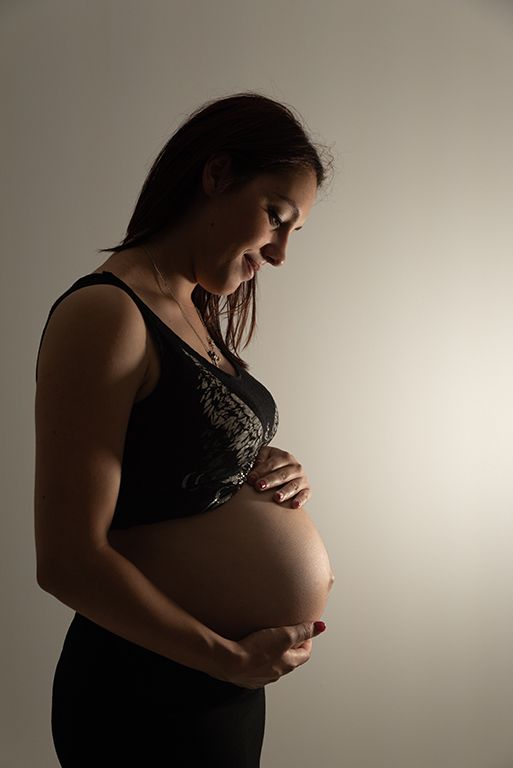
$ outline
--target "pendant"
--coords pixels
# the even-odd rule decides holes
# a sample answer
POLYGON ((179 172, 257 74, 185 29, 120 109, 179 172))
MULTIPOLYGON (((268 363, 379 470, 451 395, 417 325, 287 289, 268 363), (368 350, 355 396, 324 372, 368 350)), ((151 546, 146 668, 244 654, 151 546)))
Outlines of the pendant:
POLYGON ((215 352, 215 347, 213 341, 210 336, 207 335, 207 339, 210 349, 207 350, 209 356, 216 367, 219 367, 219 363, 221 359, 215 352))
POLYGON ((220 357, 212 350, 208 350, 208 353, 213 363, 216 367, 219 367, 220 357))
POLYGON ((211 337, 207 334, 207 341, 210 348, 211 349, 207 349, 208 354, 212 361, 215 366, 218 367, 221 359, 215 352, 215 346, 213 341, 211 337))

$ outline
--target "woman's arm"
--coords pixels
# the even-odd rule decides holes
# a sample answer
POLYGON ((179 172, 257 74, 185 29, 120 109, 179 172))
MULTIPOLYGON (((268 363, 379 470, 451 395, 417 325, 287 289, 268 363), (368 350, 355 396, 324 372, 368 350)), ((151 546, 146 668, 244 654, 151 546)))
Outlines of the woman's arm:
POLYGON ((238 643, 222 637, 193 617, 151 583, 138 568, 112 548, 107 539, 119 491, 125 435, 133 403, 144 381, 147 367, 147 331, 142 316, 130 297, 114 285, 91 285, 74 292, 61 301, 50 318, 40 348, 35 406, 36 438, 35 495, 35 532, 38 584, 73 609, 124 638, 178 662, 246 687, 260 687, 308 660, 311 648, 306 641, 315 634, 312 624, 261 631, 238 643))

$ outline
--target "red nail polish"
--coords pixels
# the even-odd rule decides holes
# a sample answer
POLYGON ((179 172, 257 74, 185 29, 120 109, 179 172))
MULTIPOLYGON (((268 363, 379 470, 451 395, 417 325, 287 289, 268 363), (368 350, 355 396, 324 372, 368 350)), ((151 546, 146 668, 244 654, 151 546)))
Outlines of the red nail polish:
POLYGON ((314 623, 314 628, 317 633, 321 633, 326 630, 326 626, 325 622, 321 621, 317 621, 315 622, 314 623))

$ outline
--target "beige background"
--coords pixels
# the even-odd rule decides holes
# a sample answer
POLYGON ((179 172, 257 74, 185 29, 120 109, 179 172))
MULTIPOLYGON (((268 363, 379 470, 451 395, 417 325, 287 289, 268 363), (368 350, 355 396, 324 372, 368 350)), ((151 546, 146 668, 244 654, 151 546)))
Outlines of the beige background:
POLYGON ((513 260, 513 3, 471 0, 238 1, 22 0, 0 3, 2 78, 2 330, 5 341, 3 376, 3 453, 0 764, 1 768, 56 768, 49 723, 51 677, 72 612, 36 586, 33 531, 33 412, 35 353, 50 304, 79 276, 93 270, 106 256, 94 252, 121 239, 150 163, 182 119, 205 100, 252 88, 297 107, 316 139, 333 145, 338 170, 332 188, 315 206, 306 227, 292 238, 286 267, 264 271, 260 280, 259 336, 245 355, 278 400, 282 421, 274 444, 295 454, 306 467, 315 493, 307 508, 325 539, 337 579, 325 616, 328 632, 316 640, 313 657, 301 671, 267 688, 268 713, 262 765, 266 768, 317 766, 349 768, 510 768, 513 764, 513 556, 513 260))

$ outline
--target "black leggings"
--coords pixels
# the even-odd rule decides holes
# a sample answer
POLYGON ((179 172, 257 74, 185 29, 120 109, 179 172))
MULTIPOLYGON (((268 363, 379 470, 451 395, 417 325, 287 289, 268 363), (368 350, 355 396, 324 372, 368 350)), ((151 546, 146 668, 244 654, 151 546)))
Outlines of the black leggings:
POLYGON ((60 765, 64 768, 136 768, 173 768, 180 766, 217 766, 225 768, 259 768, 264 733, 265 719, 265 688, 247 689, 214 678, 204 673, 185 666, 123 639, 76 613, 68 629, 53 679, 51 723, 53 739, 60 765))

